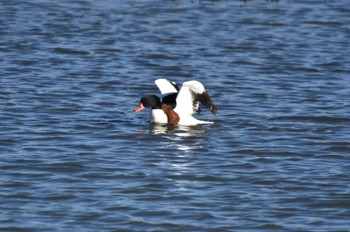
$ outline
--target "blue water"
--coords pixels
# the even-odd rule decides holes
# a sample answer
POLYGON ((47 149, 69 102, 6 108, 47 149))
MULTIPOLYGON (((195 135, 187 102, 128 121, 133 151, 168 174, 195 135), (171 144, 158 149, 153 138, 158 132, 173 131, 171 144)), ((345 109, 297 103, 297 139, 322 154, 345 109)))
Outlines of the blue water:
POLYGON ((350 205, 350 60, 349 56, 350 20, 350 1, 142 1, 38 0, 34 1, 4 0, 0 4, 0 231, 297 231, 349 231, 350 205), (160 94, 153 81, 158 78, 166 78, 180 83, 193 79, 203 82, 217 108, 219 114, 213 115, 205 108, 197 118, 215 121, 215 124, 190 127, 170 127, 149 124, 149 111, 138 113, 133 112, 143 94, 160 94))

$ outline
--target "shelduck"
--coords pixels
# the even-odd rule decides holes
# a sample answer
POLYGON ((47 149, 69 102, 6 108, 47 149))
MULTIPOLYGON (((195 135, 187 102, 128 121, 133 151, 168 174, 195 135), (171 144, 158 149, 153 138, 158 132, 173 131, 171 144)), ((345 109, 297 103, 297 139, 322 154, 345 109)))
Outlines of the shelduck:
POLYGON ((203 84, 195 80, 184 82, 180 90, 176 83, 166 79, 156 79, 155 83, 163 96, 161 101, 159 97, 155 95, 148 95, 141 98, 139 106, 133 111, 139 112, 147 108, 151 108, 151 122, 156 123, 164 123, 184 125, 196 125, 201 124, 212 123, 214 122, 198 120, 191 115, 200 112, 199 103, 200 103, 207 107, 215 115, 217 112, 216 108, 211 99, 203 84))

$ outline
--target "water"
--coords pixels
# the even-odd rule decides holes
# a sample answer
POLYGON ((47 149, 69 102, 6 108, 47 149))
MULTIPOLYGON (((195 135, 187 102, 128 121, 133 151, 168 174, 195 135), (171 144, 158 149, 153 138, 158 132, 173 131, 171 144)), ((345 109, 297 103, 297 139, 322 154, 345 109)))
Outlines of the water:
POLYGON ((301 231, 349 231, 350 203, 350 104, 350 60, 349 56, 350 20, 350 6, 348 1, 184 1, 41 1, 5 1, 0 2, 0 171, 0 231, 301 231), (218 109, 216 117, 205 110, 197 118, 216 121, 214 125, 172 128, 148 124, 149 112, 132 113, 142 95, 159 93, 153 82, 157 78, 167 78, 180 83, 193 78, 204 83, 218 109))

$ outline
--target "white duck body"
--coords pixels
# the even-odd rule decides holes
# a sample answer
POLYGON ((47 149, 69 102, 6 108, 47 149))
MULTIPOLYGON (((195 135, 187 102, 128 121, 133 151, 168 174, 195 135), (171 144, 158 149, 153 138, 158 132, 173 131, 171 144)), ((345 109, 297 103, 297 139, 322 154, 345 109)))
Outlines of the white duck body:
POLYGON ((179 115, 180 119, 178 123, 180 125, 188 126, 192 126, 202 124, 212 124, 215 122, 207 121, 199 120, 190 115, 179 115))
POLYGON ((168 123, 168 119, 167 116, 162 109, 152 109, 151 112, 151 123, 167 124, 168 123))

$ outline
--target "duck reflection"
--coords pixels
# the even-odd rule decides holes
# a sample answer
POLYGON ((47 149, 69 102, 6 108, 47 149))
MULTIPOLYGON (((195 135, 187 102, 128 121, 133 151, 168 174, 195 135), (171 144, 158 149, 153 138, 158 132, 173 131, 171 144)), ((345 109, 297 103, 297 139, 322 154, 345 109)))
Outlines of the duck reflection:
POLYGON ((164 125, 156 124, 150 124, 150 133, 157 135, 163 135, 167 140, 160 143, 160 149, 165 149, 169 150, 169 147, 175 151, 183 151, 187 152, 202 149, 203 146, 206 140, 207 135, 207 131, 205 127, 201 125, 191 126, 185 126, 173 124, 164 125))
POLYGON ((150 133, 154 134, 155 135, 162 134, 166 134, 170 133, 175 130, 178 126, 179 125, 173 124, 165 124, 151 123, 149 129, 150 133))
POLYGON ((154 158, 152 164, 158 167, 157 170, 161 170, 163 175, 165 174, 167 181, 171 181, 174 192, 187 192, 192 188, 194 184, 202 184, 195 180, 198 173, 202 172, 201 168, 198 169, 198 163, 201 158, 195 158, 201 154, 208 154, 209 151, 207 146, 209 134, 208 131, 208 125, 184 126, 173 124, 174 125, 158 124, 150 124, 149 133, 155 135, 156 143, 151 149, 154 158))
POLYGON ((206 133, 206 129, 200 125, 192 126, 184 126, 176 124, 160 124, 152 123, 149 130, 150 132, 151 133, 155 135, 160 134, 172 134, 180 137, 184 137, 197 136, 202 135, 206 133))

